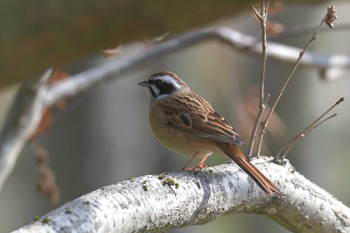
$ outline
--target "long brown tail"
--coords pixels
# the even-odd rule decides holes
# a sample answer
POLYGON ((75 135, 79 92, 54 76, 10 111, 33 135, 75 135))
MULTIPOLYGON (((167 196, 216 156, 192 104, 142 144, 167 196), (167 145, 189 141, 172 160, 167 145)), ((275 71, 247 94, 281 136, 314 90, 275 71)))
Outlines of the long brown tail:
POLYGON ((268 179, 253 165, 250 163, 237 146, 238 145, 232 144, 220 144, 219 147, 223 152, 227 155, 245 171, 249 176, 253 178, 256 182, 265 192, 270 193, 274 192, 277 193, 279 192, 278 188, 268 179))

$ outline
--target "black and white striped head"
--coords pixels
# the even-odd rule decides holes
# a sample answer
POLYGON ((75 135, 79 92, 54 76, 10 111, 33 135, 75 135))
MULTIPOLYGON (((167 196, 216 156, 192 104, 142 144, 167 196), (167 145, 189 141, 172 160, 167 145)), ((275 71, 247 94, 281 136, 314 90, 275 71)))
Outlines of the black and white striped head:
POLYGON ((188 87, 177 75, 171 72, 165 71, 163 71, 158 73, 151 75, 149 79, 145 81, 138 83, 139 85, 147 88, 149 92, 152 99, 158 99, 166 97, 172 95, 181 90, 188 87))

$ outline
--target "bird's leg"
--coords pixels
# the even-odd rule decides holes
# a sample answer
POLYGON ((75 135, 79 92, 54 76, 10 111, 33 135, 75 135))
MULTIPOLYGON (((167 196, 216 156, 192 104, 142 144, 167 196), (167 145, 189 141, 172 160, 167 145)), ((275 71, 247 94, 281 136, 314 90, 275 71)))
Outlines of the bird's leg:
POLYGON ((184 166, 182 169, 183 170, 189 171, 196 170, 200 170, 204 168, 208 168, 206 167, 208 166, 203 164, 207 158, 210 154, 211 153, 202 155, 202 157, 198 164, 197 165, 193 167, 189 167, 189 166, 193 161, 196 157, 198 157, 199 154, 197 152, 184 166))
POLYGON ((189 168, 189 166, 193 161, 199 154, 197 152, 196 154, 192 156, 190 160, 183 166, 182 170, 184 170, 188 171, 193 170, 193 166, 192 168, 189 168))
POLYGON ((200 170, 204 168, 207 168, 207 165, 203 164, 207 158, 210 154, 204 154, 203 156, 202 154, 202 159, 200 161, 194 168, 194 170, 200 170))

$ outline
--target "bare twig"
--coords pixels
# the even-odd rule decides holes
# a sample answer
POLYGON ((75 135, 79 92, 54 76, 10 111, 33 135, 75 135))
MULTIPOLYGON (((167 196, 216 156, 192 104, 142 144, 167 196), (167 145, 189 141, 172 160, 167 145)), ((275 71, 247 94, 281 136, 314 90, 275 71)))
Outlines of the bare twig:
POLYGON ((270 110, 266 119, 263 123, 261 132, 262 132, 261 138, 262 137, 263 138, 266 126, 267 128, 269 121, 269 120, 278 103, 284 92, 287 86, 299 64, 305 53, 309 48, 316 38, 316 36, 319 32, 322 26, 325 22, 329 21, 329 25, 335 19, 334 15, 330 13, 330 8, 334 13, 334 8, 332 8, 328 7, 328 10, 326 15, 322 20, 315 32, 312 35, 309 41, 305 47, 299 54, 299 56, 292 69, 289 74, 287 79, 279 93, 271 109, 270 110))
MULTIPOLYGON (((45 85, 41 88, 37 89, 27 105, 18 114, 14 114, 11 118, 22 119, 21 124, 14 125, 10 125, 2 131, 0 141, 0 190, 13 169, 19 155, 26 144, 37 128, 44 110, 54 104, 59 100, 77 95, 94 87, 98 84, 137 67, 163 55, 179 50, 200 42, 213 39, 225 43, 238 50, 257 55, 261 54, 261 48, 257 45, 254 37, 248 36, 234 30, 226 28, 210 28, 194 32, 148 47, 144 50, 126 54, 122 54, 114 59, 105 60, 104 63, 95 66, 80 73, 73 75, 68 79, 62 81, 49 87, 45 85)), ((322 56, 306 53, 301 64, 319 69, 338 68, 350 67, 350 57, 344 55, 322 56)), ((295 62, 295 54, 298 54, 299 49, 275 43, 270 43, 267 53, 269 57, 285 62, 290 63, 295 62)))
POLYGON ((334 114, 320 121, 315 124, 310 128, 307 131, 306 129, 301 132, 301 133, 297 135, 283 148, 278 152, 274 160, 276 162, 279 164, 283 163, 284 159, 285 159, 286 155, 295 144, 303 138, 310 132, 317 127, 326 121, 338 115, 337 114, 337 113, 334 114))
POLYGON ((344 97, 342 97, 328 109, 319 117, 306 128, 300 133, 294 137, 291 141, 278 152, 275 157, 275 161, 279 162, 284 160, 284 159, 286 155, 289 151, 298 141, 304 137, 310 132, 321 124, 330 119, 338 115, 336 114, 338 113, 333 114, 330 116, 324 119, 321 119, 327 114, 335 107, 344 101, 344 97))
MULTIPOLYGON (((268 11, 268 7, 269 3, 264 1, 263 1, 260 14, 253 5, 252 7, 256 15, 260 22, 262 30, 262 36, 261 40, 262 48, 262 64, 260 78, 260 87, 259 91, 260 93, 259 104, 259 108, 258 112, 253 128, 251 135, 248 149, 249 153, 247 157, 251 157, 253 154, 253 150, 257 133, 265 108, 264 100, 265 98, 265 92, 264 88, 265 82, 266 66, 267 56, 266 49, 267 51, 266 28, 266 23, 268 11)), ((258 148, 257 154, 260 154, 260 150, 258 148)))
MULTIPOLYGON (((261 154, 260 153, 263 142, 263 136, 265 133, 265 129, 267 129, 261 126, 263 125, 259 124, 260 128, 259 139, 257 146, 257 155, 261 154)), ((264 110, 270 97, 270 94, 268 94, 266 100, 264 104, 264 110)))

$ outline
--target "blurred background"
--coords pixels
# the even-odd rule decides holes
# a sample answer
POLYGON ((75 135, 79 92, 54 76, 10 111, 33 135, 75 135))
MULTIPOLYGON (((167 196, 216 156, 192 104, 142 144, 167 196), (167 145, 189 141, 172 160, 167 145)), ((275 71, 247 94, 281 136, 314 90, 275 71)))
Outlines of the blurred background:
MULTIPOLYGON (((214 41, 208 41, 160 58, 125 75, 102 84, 85 94, 71 99, 67 108, 55 115, 53 127, 27 146, 21 155, 12 174, 0 192, 0 232, 8 232, 29 223, 35 216, 44 214, 55 208, 37 192, 38 167, 35 161, 35 148, 42 147, 49 153, 51 166, 61 193, 61 203, 66 202, 103 186, 113 184, 132 177, 179 170, 189 157, 174 154, 162 147, 153 136, 148 125, 148 101, 145 91, 136 84, 159 70, 170 70, 181 76, 193 90, 205 98, 227 119, 232 122, 245 141, 248 141, 248 133, 252 124, 248 119, 257 94, 257 87, 260 71, 260 59, 236 50, 214 41)), ((4 122, 20 84, 34 82, 48 68, 61 68, 74 74, 103 60, 100 50, 124 45, 120 53, 127 53, 130 43, 144 45, 147 41, 169 32, 169 37, 206 27, 226 26, 260 39, 260 27, 253 15, 249 4, 245 1, 173 1, 93 1, 89 0, 65 1, 13 1, 0 1, 0 121, 4 122)), ((314 120, 343 95, 346 101, 336 109, 339 116, 317 128, 290 151, 288 157, 298 171, 312 181, 332 194, 346 205, 350 204, 349 168, 349 147, 350 87, 349 72, 334 80, 322 80, 315 69, 302 67, 298 69, 280 102, 269 133, 266 138, 264 153, 272 156, 293 137, 314 120)), ((318 25, 326 11, 326 6, 336 3, 338 19, 335 24, 349 22, 350 5, 348 1, 323 2, 319 1, 293 1, 293 5, 278 5, 276 12, 272 13, 270 19, 286 29, 309 24, 318 25)), ((234 214, 220 217, 214 222, 201 226, 192 226, 170 231, 174 233, 201 232, 289 232, 264 216, 248 214, 234 214)), ((318 54, 329 55, 350 52, 349 40, 350 30, 328 30, 320 34, 310 50, 318 54)), ((274 100, 292 65, 274 60, 268 60, 266 90, 274 100)), ((273 40, 276 42, 302 48, 310 37, 311 33, 273 40)), ((225 162, 222 158, 211 156, 207 163, 213 165, 225 162)))

